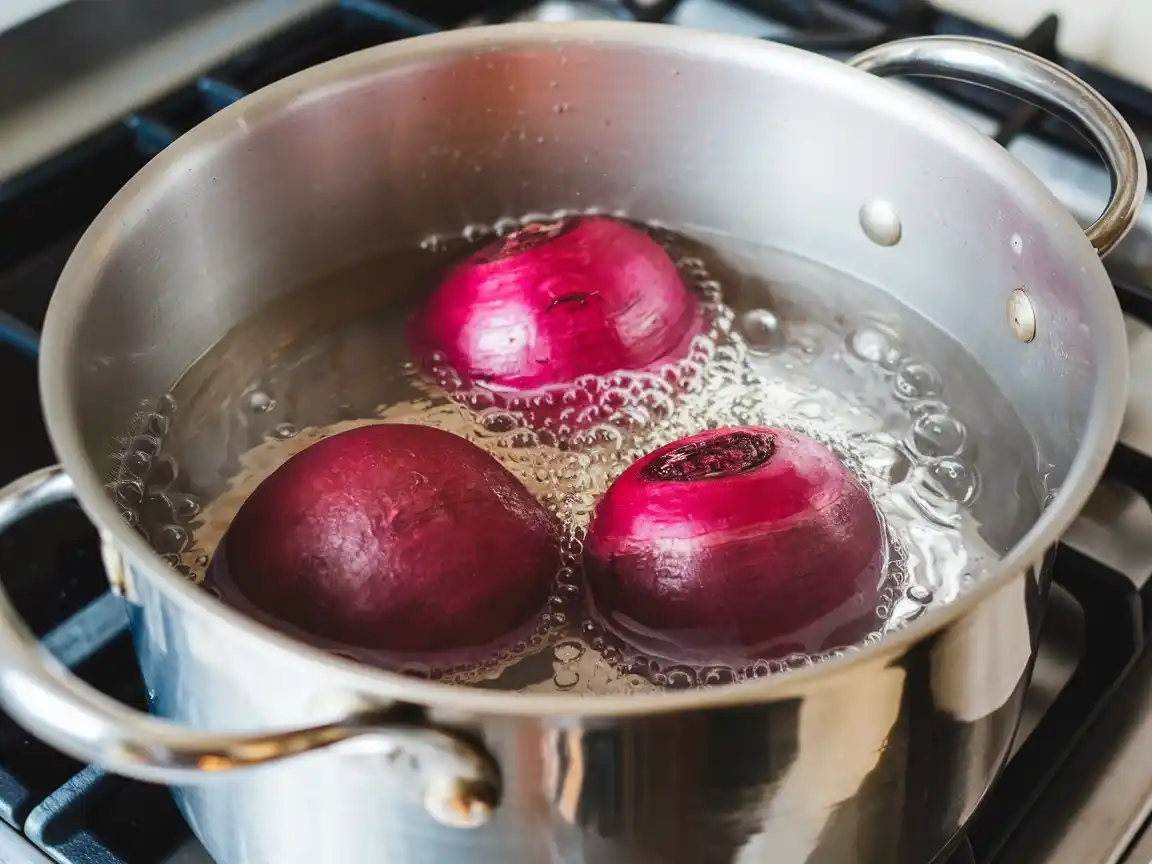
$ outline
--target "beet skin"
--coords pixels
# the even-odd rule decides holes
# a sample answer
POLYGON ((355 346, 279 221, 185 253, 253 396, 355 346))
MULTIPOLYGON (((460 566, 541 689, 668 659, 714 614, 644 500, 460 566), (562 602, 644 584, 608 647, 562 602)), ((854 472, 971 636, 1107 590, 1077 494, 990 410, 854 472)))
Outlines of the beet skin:
POLYGON ((426 359, 436 352, 469 384, 499 391, 526 392, 570 384, 580 377, 634 371, 683 359, 703 326, 702 310, 664 249, 644 232, 609 217, 572 217, 551 223, 532 223, 472 255, 450 271, 415 320, 411 338, 417 354, 426 359))
POLYGON ((753 659, 814 652, 857 642, 879 626, 875 610, 883 561, 883 534, 877 513, 861 484, 833 453, 807 437, 781 428, 713 429, 664 446, 634 463, 614 482, 598 506, 585 544, 585 572, 595 609, 610 628, 643 651, 681 662, 738 664, 753 659))
POLYGON ((558 535, 549 516, 528 490, 490 455, 464 439, 444 431, 420 425, 382 424, 354 429, 322 440, 292 458, 263 482, 241 508, 212 564, 211 574, 227 602, 232 587, 259 612, 341 647, 423 656, 488 646, 522 628, 543 611, 559 561, 558 535))

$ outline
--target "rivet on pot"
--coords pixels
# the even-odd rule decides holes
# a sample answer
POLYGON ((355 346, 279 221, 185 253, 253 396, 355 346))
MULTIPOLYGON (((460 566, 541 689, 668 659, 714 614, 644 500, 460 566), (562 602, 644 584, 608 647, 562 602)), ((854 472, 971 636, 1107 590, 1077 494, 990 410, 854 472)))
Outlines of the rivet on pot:
POLYGON ((110 535, 105 532, 101 532, 100 548, 102 561, 111 592, 115 595, 121 597, 134 604, 138 603, 138 599, 135 595, 128 575, 128 571, 110 535))
POLYGON ((474 828, 485 824, 491 820, 496 802, 491 789, 483 782, 458 778, 433 782, 427 790, 424 801, 425 809, 435 820, 448 827, 455 828, 474 828))
POLYGON ((1036 320, 1034 307, 1026 291, 1022 288, 1017 288, 1010 293, 1007 303, 1007 317, 1014 336, 1019 340, 1026 343, 1033 341, 1036 335, 1036 320))
POLYGON ((902 235, 902 224, 892 204, 883 200, 875 199, 864 204, 861 208, 859 214, 860 225, 868 238, 878 245, 885 247, 891 247, 900 242, 902 235))

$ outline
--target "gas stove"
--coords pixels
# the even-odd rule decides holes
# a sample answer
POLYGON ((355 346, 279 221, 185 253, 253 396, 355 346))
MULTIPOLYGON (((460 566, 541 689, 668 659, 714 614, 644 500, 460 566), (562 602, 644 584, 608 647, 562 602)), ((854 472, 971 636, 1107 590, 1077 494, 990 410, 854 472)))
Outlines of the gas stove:
MULTIPOLYGON (((319 62, 362 48, 447 28, 517 20, 623 19, 706 28, 777 40, 840 58, 892 37, 929 33, 970 34, 1010 41, 1061 62, 1093 84, 1120 108, 1152 154, 1152 91, 1062 54, 1068 40, 1056 15, 1039 15, 1030 30, 1003 34, 919 0, 473 0, 407 0, 407 6, 371 0, 170 0, 161 16, 133 0, 106 0, 102 4, 69 3, 0 36, 0 372, 7 382, 10 415, 20 422, 20 447, 0 450, 0 483, 54 461, 40 416, 36 376, 37 332, 55 281, 81 231, 115 191, 155 154, 196 122, 267 83, 319 62), (37 56, 66 57, 85 27, 99 27, 106 62, 94 40, 69 77, 36 63, 37 56)), ((1128 323, 1133 379, 1128 415, 1104 482, 1057 552, 1053 598, 1025 716, 1012 758, 959 844, 941 864, 1152 864, 1152 768, 1152 655, 1145 650, 1144 632, 1152 600, 1152 326, 1152 211, 1149 206, 1137 228, 1108 262, 1128 323)), ((0 862, 7 864, 212 864, 179 815, 166 790, 112 776, 53 752, 0 714, 0 862)), ((139 709, 146 705, 120 601, 108 595, 95 533, 75 506, 62 505, 34 516, 0 539, 0 555, 13 601, 48 649, 90 683, 139 709)), ((1108 175, 1076 132, 1031 108, 988 91, 952 84, 918 84, 1005 146, 1041 178, 1086 225, 1102 208, 1109 190, 1108 175)))

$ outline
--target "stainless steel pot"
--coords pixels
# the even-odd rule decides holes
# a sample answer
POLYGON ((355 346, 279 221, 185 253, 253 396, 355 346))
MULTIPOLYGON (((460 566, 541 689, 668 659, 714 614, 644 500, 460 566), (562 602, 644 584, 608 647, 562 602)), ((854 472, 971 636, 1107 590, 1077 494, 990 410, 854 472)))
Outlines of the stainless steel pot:
POLYGON ((0 529, 47 503, 75 496, 101 530, 110 582, 124 595, 155 717, 141 716, 93 691, 44 655, 6 600, 0 599, 0 701, 12 716, 59 749, 130 776, 176 784, 183 813, 214 856, 235 864, 347 862, 831 862, 923 864, 947 846, 975 809, 1005 759, 1019 716, 1047 587, 1044 559, 1096 484, 1119 429, 1128 373, 1121 315, 1099 258, 1125 235, 1145 194, 1145 166, 1130 129, 1095 92, 1060 68, 1012 48, 961 38, 916 39, 879 47, 844 65, 771 44, 662 26, 564 23, 476 29, 404 41, 328 63, 271 86, 208 120, 152 161, 97 218, 74 252, 53 299, 44 334, 41 380, 48 423, 61 462, 0 491, 0 529), (239 616, 176 575, 119 516, 102 477, 114 437, 224 332, 287 290, 372 248, 511 214, 590 204, 772 242, 884 286, 896 299, 941 325, 975 356, 1018 411, 1060 495, 1013 543, 1000 568, 964 596, 857 654, 745 686, 647 696, 582 699, 454 688, 375 671, 320 653, 239 616), (945 76, 1008 90, 1074 122, 1096 143, 1114 175, 1113 200, 1086 234, 1045 188, 997 145, 919 95, 875 77, 896 73, 945 76))

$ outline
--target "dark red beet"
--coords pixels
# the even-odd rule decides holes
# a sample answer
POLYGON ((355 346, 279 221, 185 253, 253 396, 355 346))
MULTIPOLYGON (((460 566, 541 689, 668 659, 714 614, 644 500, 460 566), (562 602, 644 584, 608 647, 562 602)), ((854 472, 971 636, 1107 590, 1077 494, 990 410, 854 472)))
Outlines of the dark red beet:
POLYGON ((583 376, 599 376, 621 371, 639 371, 685 358, 693 338, 703 331, 703 316, 697 300, 684 286, 677 268, 660 245, 643 232, 608 217, 575 217, 546 224, 531 224, 490 245, 451 270, 413 322, 412 343, 425 364, 437 352, 468 386, 478 385, 499 394, 533 392, 568 385, 583 376))
POLYGON ((522 627, 543 611, 558 564, 558 535, 550 518, 528 490, 491 456, 464 439, 440 430, 419 425, 382 424, 359 428, 327 438, 296 455, 263 482, 241 508, 212 564, 212 577, 227 601, 232 587, 259 612, 340 646, 421 656, 490 645, 522 627))
POLYGON ((772 427, 710 430, 664 446, 634 463, 613 483, 598 506, 585 544, 585 571, 594 605, 609 627, 641 650, 679 661, 697 663, 736 663, 797 652, 810 653, 859 641, 878 626, 875 609, 883 560, 883 530, 867 493, 841 461, 821 444, 794 432, 772 427))

